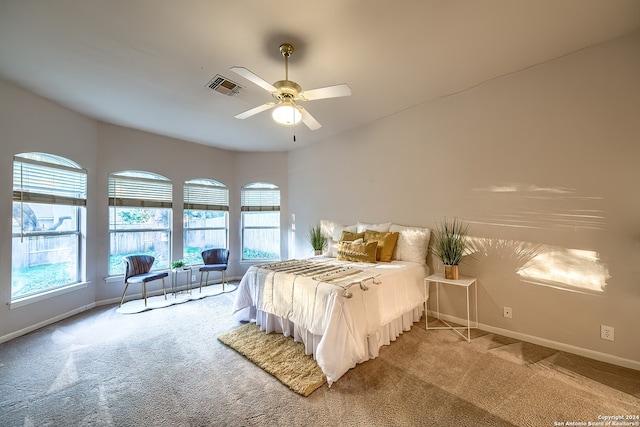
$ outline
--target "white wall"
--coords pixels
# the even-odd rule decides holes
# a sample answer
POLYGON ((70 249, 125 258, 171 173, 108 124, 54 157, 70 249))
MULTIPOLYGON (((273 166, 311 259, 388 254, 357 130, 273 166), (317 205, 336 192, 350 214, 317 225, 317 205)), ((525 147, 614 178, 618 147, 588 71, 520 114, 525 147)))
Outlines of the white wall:
MULTIPOLYGON (((25 152, 44 152, 66 157, 76 162, 88 170, 88 205, 95 205, 97 184, 97 151, 96 122, 0 80, 0 184, 0 217, 5 218, 0 223, 0 337, 42 322, 93 303, 96 265, 92 263, 87 264, 87 279, 93 283, 84 289, 26 306, 10 309, 8 305, 11 297, 11 227, 13 154, 25 152)), ((96 252, 96 246, 90 242, 95 238, 96 210, 87 210, 87 258, 94 259, 96 252)))
MULTIPOLYGON (((432 227, 442 217, 460 217, 468 222, 479 250, 461 266, 461 273, 479 278, 479 318, 482 325, 606 355, 640 363, 640 342, 636 328, 640 321, 640 228, 640 199, 637 188, 640 179, 640 62, 640 33, 631 36, 598 46, 490 82, 448 98, 421 105, 329 141, 292 151, 289 157, 289 188, 290 214, 295 215, 299 231, 324 218, 350 223, 392 221, 400 224, 432 227), (615 342, 600 340, 600 324, 615 327, 615 342), (524 278, 516 273, 523 267, 537 268, 535 277, 524 278), (585 289, 604 280, 607 272, 606 286, 598 291, 585 289), (512 320, 502 316, 504 305, 513 308, 512 320)), ((446 312, 465 318, 464 305, 454 303, 462 295, 449 292, 440 298, 446 312)), ((311 251, 303 235, 297 235, 293 250, 297 257, 311 251)), ((437 260, 430 262, 433 270, 441 268, 437 260)))
MULTIPOLYGON (((133 169, 150 171, 167 177, 174 183, 173 192, 173 205, 182 207, 183 195, 182 183, 188 180, 198 178, 208 178, 217 180, 228 186, 230 195, 229 226, 229 240, 230 256, 228 273, 229 277, 240 277, 252 263, 241 262, 241 251, 240 192, 242 186, 255 182, 268 182, 279 186, 282 192, 283 218, 286 218, 287 190, 287 155, 283 153, 245 153, 228 151, 104 123, 100 123, 98 129, 99 155, 98 180, 105 184, 98 189, 98 204, 102 206, 98 214, 98 260, 108 259, 108 240, 107 182, 109 174, 117 171, 133 169)), ((104 301, 122 294, 121 278, 101 281, 107 285, 98 288, 96 301, 104 301)), ((182 233, 182 215, 173 215, 173 247, 174 259, 180 258, 183 250, 182 233)), ((100 264, 99 278, 105 278, 107 274, 107 264, 100 264)), ((161 286, 158 281, 150 284, 150 290, 160 290, 161 286)), ((286 236, 287 223, 282 221, 283 236, 286 236)), ((287 250, 286 245, 282 250, 282 256, 286 258, 287 250)))
MULTIPOLYGON (((95 121, 39 97, 6 82, 0 81, 0 182, 4 183, 0 188, 0 209, 6 219, 11 217, 13 155, 21 152, 40 151, 59 155, 75 161, 88 170, 88 194, 86 246, 87 252, 87 287, 42 301, 10 309, 8 305, 11 295, 11 220, 0 222, 0 342, 97 304, 119 301, 123 288, 122 277, 107 278, 108 256, 108 178, 110 173, 128 169, 145 170, 165 176, 173 182, 173 205, 181 209, 183 197, 182 183, 187 180, 197 178, 212 178, 225 184, 230 188, 229 237, 230 257, 229 276, 241 276, 251 264, 241 263, 240 220, 240 189, 242 185, 256 181, 273 183, 281 187, 283 194, 283 256, 287 255, 286 193, 287 189, 287 153, 238 153, 183 141, 95 121)), ((182 257, 182 215, 174 215, 172 249, 175 259, 182 257)), ((161 290, 160 282, 150 284, 149 292, 161 290)))
MULTIPOLYGON (((100 261, 108 259, 109 244, 108 239, 108 178, 111 173, 124 170, 143 170, 159 174, 171 180, 173 184, 173 201, 174 211, 173 220, 172 259, 181 259, 183 251, 182 230, 182 215, 177 212, 182 209, 183 197, 183 183, 188 180, 198 178, 214 179, 228 186, 232 195, 236 188, 234 169, 235 156, 233 152, 218 149, 109 124, 99 123, 98 130, 98 180, 101 184, 97 190, 98 198, 97 228, 98 244, 97 250, 98 272, 97 301, 109 300, 122 294, 123 285, 121 277, 106 280, 108 264, 100 261)), ((150 291, 161 290, 161 282, 150 282, 150 291)), ((235 216, 230 212, 230 229, 238 225, 235 216)), ((229 274, 234 274, 231 268, 229 274)))
MULTIPOLYGON (((297 231, 283 230, 283 257, 311 255, 305 236, 308 225, 326 217, 347 223, 389 221, 407 225, 433 226, 437 218, 457 216, 469 222, 479 250, 462 268, 462 273, 479 277, 479 318, 481 324, 632 361, 640 362, 640 346, 634 326, 640 323, 639 244, 638 215, 640 204, 635 188, 640 179, 640 171, 634 163, 640 154, 640 34, 581 51, 574 55, 507 76, 446 99, 416 107, 336 138, 288 153, 235 153, 96 122, 0 80, 0 183, 0 213, 10 219, 12 155, 23 151, 43 151, 67 157, 87 168, 89 180, 87 247, 87 289, 10 310, 11 221, 0 222, 0 338, 9 337, 84 307, 120 297, 122 284, 106 283, 107 253, 107 177, 110 172, 131 168, 146 169, 166 176, 176 183, 196 177, 214 178, 231 188, 232 275, 242 274, 248 266, 239 262, 239 188, 246 183, 266 180, 283 188, 282 224, 297 231), (529 262, 556 280, 524 280, 516 272, 529 262), (601 278, 605 267, 609 277, 603 290, 590 292, 580 285, 601 278), (599 339, 599 325, 615 326, 615 343, 599 339), (502 318, 503 305, 513 308, 513 320, 502 318), (539 260, 553 248, 554 259, 539 260), (565 272, 578 277, 572 287, 565 272), (288 236, 295 245, 288 248, 288 236), (584 258, 585 253, 598 260, 584 258)), ((443 295, 443 310, 462 317, 453 293, 443 295)), ((181 222, 175 218, 173 251, 181 251, 181 222)), ((181 188, 173 201, 180 204, 181 188)))
MULTIPOLYGON (((288 172, 287 153, 270 153, 264 152, 256 153, 238 152, 236 156, 235 170, 238 187, 238 191, 233 195, 237 198, 235 205, 240 206, 240 190, 242 186, 256 182, 265 182, 277 185, 280 189, 281 193, 281 209, 280 213, 281 235, 281 259, 289 259, 288 242, 288 232, 289 224, 287 220, 288 216, 288 183, 287 174, 288 172)), ((238 268, 236 276, 241 276, 254 263, 250 262, 240 262, 238 268)), ((240 225, 235 229, 237 245, 236 244, 238 260, 241 258, 241 252, 240 237, 241 230, 240 225)), ((240 214, 239 209, 235 215, 239 221, 240 214)))

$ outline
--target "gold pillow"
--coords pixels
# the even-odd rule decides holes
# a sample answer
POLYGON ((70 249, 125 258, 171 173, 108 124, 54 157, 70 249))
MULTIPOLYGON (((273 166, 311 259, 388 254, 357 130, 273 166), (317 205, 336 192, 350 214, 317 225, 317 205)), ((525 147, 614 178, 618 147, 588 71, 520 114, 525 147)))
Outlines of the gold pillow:
POLYGON ((338 243, 337 260, 346 261, 376 263, 376 256, 377 242, 363 243, 351 243, 347 241, 342 241, 338 243))
POLYGON ((343 231, 340 238, 340 241, 354 241, 361 238, 364 238, 365 233, 358 233, 346 231, 343 231))
POLYGON ((373 242, 377 242, 376 260, 384 262, 390 262, 399 236, 399 232, 379 232, 366 229, 364 238, 366 243, 373 242))

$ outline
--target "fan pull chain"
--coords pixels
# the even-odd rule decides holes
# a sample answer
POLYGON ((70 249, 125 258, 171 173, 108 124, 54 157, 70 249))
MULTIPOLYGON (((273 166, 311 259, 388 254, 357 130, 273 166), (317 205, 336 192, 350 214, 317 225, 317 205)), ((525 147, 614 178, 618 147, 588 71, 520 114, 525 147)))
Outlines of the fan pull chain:
POLYGON ((293 142, 296 142, 295 129, 296 125, 295 118, 295 109, 292 109, 292 113, 293 117, 292 116, 293 128, 293 142))

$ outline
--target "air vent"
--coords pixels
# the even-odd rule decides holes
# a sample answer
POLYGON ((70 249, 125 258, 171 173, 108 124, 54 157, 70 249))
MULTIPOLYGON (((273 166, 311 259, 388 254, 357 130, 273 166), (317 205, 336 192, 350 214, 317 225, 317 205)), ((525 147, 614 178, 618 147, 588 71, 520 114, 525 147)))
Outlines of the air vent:
POLYGON ((217 75, 208 82, 206 86, 224 95, 233 96, 239 93, 239 91, 242 87, 230 80, 220 75, 217 75))

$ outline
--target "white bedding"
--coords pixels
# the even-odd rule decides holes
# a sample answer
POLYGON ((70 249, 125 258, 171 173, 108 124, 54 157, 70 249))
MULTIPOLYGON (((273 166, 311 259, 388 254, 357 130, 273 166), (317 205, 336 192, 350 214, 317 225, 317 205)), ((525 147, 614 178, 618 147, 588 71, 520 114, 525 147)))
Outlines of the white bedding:
POLYGON ((325 374, 330 385, 357 364, 378 356, 380 346, 388 344, 404 331, 408 331, 414 322, 420 320, 425 299, 423 280, 427 273, 426 264, 401 261, 374 264, 337 261, 332 258, 314 258, 309 260, 295 260, 263 266, 252 266, 242 278, 234 300, 233 311, 239 320, 256 322, 267 333, 276 332, 291 336, 297 341, 305 344, 307 354, 312 354, 325 374), (272 269, 289 270, 294 272, 276 271, 272 269))

